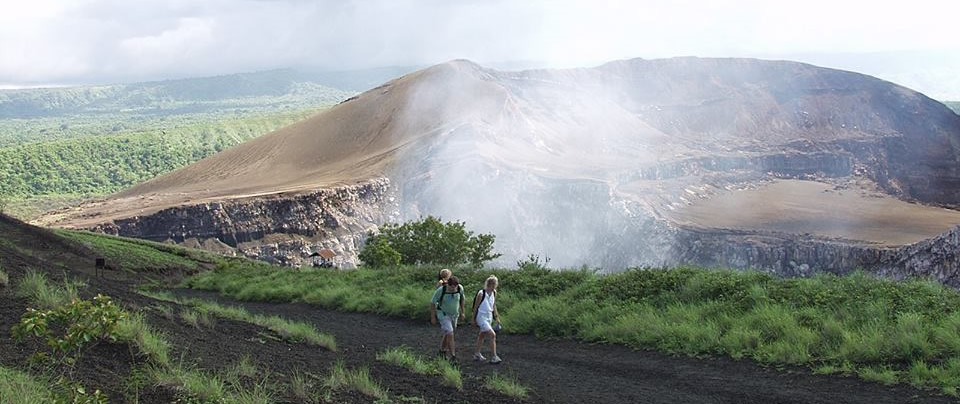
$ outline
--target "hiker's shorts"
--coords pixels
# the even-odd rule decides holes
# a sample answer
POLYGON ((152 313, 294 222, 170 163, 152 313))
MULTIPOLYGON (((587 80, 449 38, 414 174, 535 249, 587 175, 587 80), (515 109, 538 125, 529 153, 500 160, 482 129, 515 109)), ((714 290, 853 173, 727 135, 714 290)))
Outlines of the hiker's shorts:
POLYGON ((456 318, 444 315, 438 315, 438 320, 441 330, 443 334, 453 334, 456 327, 456 318))
POLYGON ((477 324, 481 333, 492 332, 493 330, 492 326, 493 318, 492 313, 480 313, 477 317, 477 324))

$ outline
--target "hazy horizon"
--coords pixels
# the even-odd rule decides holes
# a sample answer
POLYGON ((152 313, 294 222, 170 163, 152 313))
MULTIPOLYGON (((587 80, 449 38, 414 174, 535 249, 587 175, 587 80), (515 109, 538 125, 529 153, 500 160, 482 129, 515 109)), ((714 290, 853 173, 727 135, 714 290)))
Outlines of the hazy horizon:
POLYGON ((637 58, 653 59, 680 56, 786 59, 860 72, 904 85, 938 99, 960 99, 960 41, 956 41, 951 25, 960 5, 928 0, 894 4, 817 0, 796 4, 774 4, 758 0, 700 2, 687 0, 674 2, 628 1, 590 2, 570 0, 529 2, 409 0, 390 1, 214 0, 199 2, 183 0, 126 2, 115 0, 83 0, 67 3, 54 0, 39 0, 27 3, 9 2, 0 20, 0 88, 119 83, 208 76, 286 68, 314 68, 339 71, 395 66, 426 66, 462 57, 490 67, 588 67, 614 60, 637 58))

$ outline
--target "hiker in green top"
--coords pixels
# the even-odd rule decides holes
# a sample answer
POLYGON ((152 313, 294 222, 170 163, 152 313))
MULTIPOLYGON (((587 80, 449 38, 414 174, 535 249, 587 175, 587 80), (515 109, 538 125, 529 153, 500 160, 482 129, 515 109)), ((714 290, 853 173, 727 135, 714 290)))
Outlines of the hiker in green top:
POLYGON ((455 344, 454 333, 458 320, 463 320, 465 317, 463 289, 457 277, 451 276, 447 281, 446 285, 437 288, 432 297, 430 306, 431 314, 431 323, 436 326, 439 322, 443 336, 441 342, 440 355, 445 356, 452 361, 457 361, 455 344))

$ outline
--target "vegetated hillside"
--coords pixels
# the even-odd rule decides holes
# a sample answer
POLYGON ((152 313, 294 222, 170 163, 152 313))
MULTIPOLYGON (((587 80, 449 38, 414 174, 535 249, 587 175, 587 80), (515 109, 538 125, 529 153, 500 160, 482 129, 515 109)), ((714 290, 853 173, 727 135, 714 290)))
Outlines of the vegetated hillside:
POLYGON ((284 112, 252 113, 242 118, 236 118, 209 116, 198 122, 171 116, 165 120, 166 128, 107 136, 87 136, 42 142, 31 142, 19 145, 0 147, 0 193, 7 203, 6 212, 27 219, 43 211, 73 204, 80 200, 109 194, 186 165, 314 114, 318 110, 314 108, 284 112))
MULTIPOLYGON (((366 92, 316 116, 122 192, 110 200, 47 222, 175 241, 198 237, 228 240, 250 256, 307 256, 311 249, 330 247, 351 259, 358 238, 343 237, 341 225, 323 214, 286 217, 281 227, 274 218, 251 220, 255 211, 290 212, 291 194, 333 186, 352 197, 336 209, 348 213, 355 204, 363 216, 396 220, 430 214, 477 224, 478 231, 496 234, 507 261, 535 252, 552 257, 558 265, 601 264, 610 268, 690 262, 739 267, 761 267, 798 275, 820 268, 841 273, 861 264, 895 266, 872 240, 838 240, 830 234, 804 234, 792 219, 806 207, 787 205, 778 228, 718 229, 707 223, 681 223, 666 213, 684 210, 695 201, 747 190, 780 178, 818 181, 874 196, 949 206, 960 205, 960 117, 938 102, 906 88, 865 75, 792 62, 745 59, 678 58, 662 60, 625 60, 587 69, 496 71, 465 61, 450 62, 409 74, 366 92), (209 213, 211 220, 186 222, 177 207, 187 203, 209 213), (385 195, 371 196, 357 187, 382 177, 390 180, 385 195), (722 251, 723 244, 696 240, 714 237, 744 237, 738 251, 722 251), (382 215, 368 215, 367 201, 381 203, 382 215), (285 240, 269 253, 254 244, 285 240)), ((863 221, 855 225, 897 230, 889 224, 863 221)))
POLYGON ((384 78, 385 71, 319 72, 307 73, 288 69, 262 72, 144 83, 0 91, 0 193, 7 202, 6 211, 28 219, 47 210, 78 203, 87 198, 105 195, 185 165, 308 116, 319 109, 339 102, 353 94, 352 90, 335 89, 319 82, 353 86, 384 78))

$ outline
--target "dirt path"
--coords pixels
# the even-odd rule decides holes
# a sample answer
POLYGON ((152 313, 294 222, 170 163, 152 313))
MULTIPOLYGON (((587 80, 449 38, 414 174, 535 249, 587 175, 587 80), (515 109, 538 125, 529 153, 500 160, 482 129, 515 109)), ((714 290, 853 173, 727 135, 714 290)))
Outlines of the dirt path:
MULTIPOLYGON (((815 376, 805 369, 781 370, 767 369, 749 361, 737 361, 726 358, 699 359, 669 356, 662 353, 635 351, 620 346, 589 344, 568 340, 543 340, 524 335, 502 335, 500 353, 506 362, 498 366, 464 360, 462 364, 463 375, 477 378, 496 370, 513 374, 523 383, 534 388, 538 394, 537 401, 571 403, 601 402, 608 403, 738 403, 753 402, 776 403, 913 403, 956 402, 949 398, 903 386, 889 387, 848 377, 815 376)), ((373 362, 377 352, 391 346, 406 345, 421 353, 434 353, 438 339, 438 332, 427 323, 366 314, 337 312, 302 304, 255 303, 232 300, 210 292, 177 289, 177 295, 202 298, 243 306, 254 313, 273 314, 313 323, 321 330, 335 335, 345 357, 350 361, 373 362)), ((459 355, 466 360, 472 351, 473 330, 462 326, 457 333, 459 355)))

